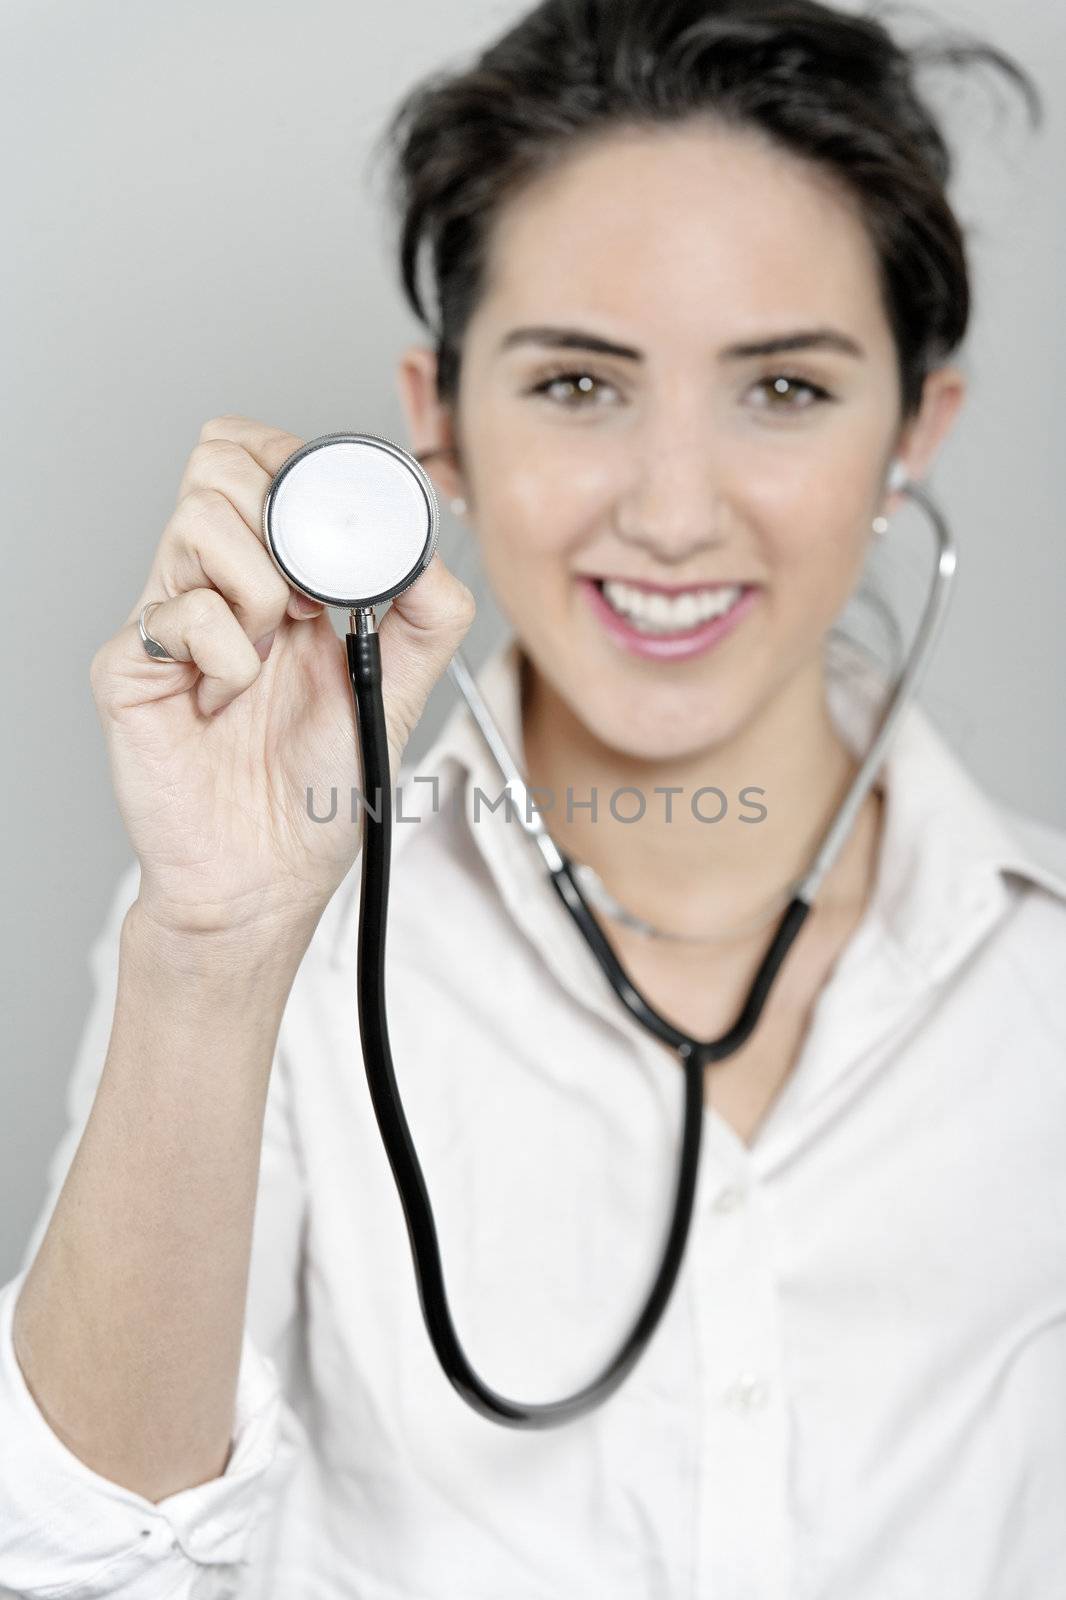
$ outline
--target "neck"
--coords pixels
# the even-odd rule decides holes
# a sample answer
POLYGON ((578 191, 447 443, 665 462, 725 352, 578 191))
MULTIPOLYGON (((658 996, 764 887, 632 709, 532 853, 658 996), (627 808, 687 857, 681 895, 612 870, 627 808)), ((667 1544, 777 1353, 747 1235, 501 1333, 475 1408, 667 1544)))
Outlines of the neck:
MULTIPOLYGON (((600 742, 520 652, 524 751, 527 782, 555 797, 544 819, 557 844, 574 860, 592 867, 613 896, 627 909, 672 934, 695 935, 708 930, 744 929, 805 874, 860 765, 838 734, 829 711, 822 663, 795 677, 743 727, 718 744, 679 759, 645 761, 600 742), (634 793, 618 795, 613 816, 610 798, 616 789, 638 790, 646 805, 638 821, 640 802, 634 793), (667 818, 665 786, 676 789, 667 818), (596 815, 584 805, 595 793, 596 815), (567 790, 575 803, 568 817, 567 790)), ((881 803, 875 787, 817 896, 818 909, 844 911, 864 903, 875 867, 881 803)))

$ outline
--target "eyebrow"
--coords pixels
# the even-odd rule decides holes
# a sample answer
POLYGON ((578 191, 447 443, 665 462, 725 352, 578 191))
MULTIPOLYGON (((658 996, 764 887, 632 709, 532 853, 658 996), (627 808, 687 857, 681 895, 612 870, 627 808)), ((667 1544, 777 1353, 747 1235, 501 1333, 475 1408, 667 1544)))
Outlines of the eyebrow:
MULTIPOLYGON (((822 327, 797 330, 763 339, 733 344, 720 351, 719 360, 732 360, 771 355, 788 351, 816 348, 834 350, 863 360, 865 353, 861 346, 849 336, 834 328, 822 327)), ((619 344, 583 330, 545 325, 516 328, 510 331, 500 343, 500 353, 523 344, 590 351, 639 362, 643 361, 643 353, 636 348, 619 344)))

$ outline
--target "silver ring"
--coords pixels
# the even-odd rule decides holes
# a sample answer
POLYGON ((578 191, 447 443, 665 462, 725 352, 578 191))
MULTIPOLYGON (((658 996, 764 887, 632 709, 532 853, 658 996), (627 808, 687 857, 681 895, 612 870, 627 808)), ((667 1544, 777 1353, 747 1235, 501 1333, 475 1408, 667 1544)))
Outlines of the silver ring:
POLYGON ((147 655, 153 659, 163 661, 177 661, 163 645, 149 634, 146 629, 145 620, 148 613, 157 606, 163 603, 162 601, 149 601, 142 607, 138 621, 139 633, 147 655))

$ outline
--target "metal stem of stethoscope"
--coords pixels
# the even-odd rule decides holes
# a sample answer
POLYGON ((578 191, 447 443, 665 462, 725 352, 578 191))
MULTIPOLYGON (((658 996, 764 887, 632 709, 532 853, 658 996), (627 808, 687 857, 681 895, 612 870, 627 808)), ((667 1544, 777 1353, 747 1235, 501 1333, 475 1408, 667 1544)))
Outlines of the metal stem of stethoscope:
MULTIPOLYGON (((650 1033, 678 1050, 685 1076, 684 1112, 677 1186, 663 1256, 647 1299, 612 1360, 598 1377, 565 1400, 534 1405, 511 1400, 492 1390, 474 1371, 462 1350, 448 1306, 432 1208, 400 1101, 389 1047, 384 990, 385 931, 391 834, 390 804, 365 809, 359 936, 358 997, 364 1059, 376 1116, 404 1209, 424 1319, 437 1357, 457 1392, 481 1414, 512 1427, 543 1428, 571 1420, 601 1404, 623 1382, 645 1348, 666 1307, 682 1261, 693 1209, 704 1113, 704 1066, 735 1053, 755 1029, 776 974, 809 913, 818 888, 833 864, 878 773, 889 738, 924 669, 945 612, 957 555, 945 520, 925 493, 912 483, 903 490, 927 512, 938 541, 937 569, 910 651, 860 769, 783 916, 733 1027, 718 1040, 696 1041, 662 1017, 631 982, 595 920, 566 856, 557 847, 529 798, 524 781, 459 651, 448 667, 517 803, 519 820, 542 856, 556 891, 623 1004, 650 1033)), ((356 704, 366 793, 388 796, 391 792, 379 649, 372 606, 351 608, 347 644, 349 673, 356 704)))

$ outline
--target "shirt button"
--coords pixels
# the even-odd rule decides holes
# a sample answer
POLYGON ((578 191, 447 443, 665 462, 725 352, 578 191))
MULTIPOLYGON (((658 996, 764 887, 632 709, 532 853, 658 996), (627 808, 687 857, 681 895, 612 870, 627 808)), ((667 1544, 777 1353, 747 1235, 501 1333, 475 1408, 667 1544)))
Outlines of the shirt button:
POLYGON ((748 1411, 761 1408, 766 1403, 768 1387, 765 1381, 751 1373, 742 1373, 725 1389, 723 1397, 726 1403, 738 1411, 748 1411))
POLYGON ((713 1203, 714 1208, 717 1212, 726 1213, 733 1211, 740 1205, 744 1197, 742 1189, 737 1185, 728 1185, 719 1192, 713 1203))

